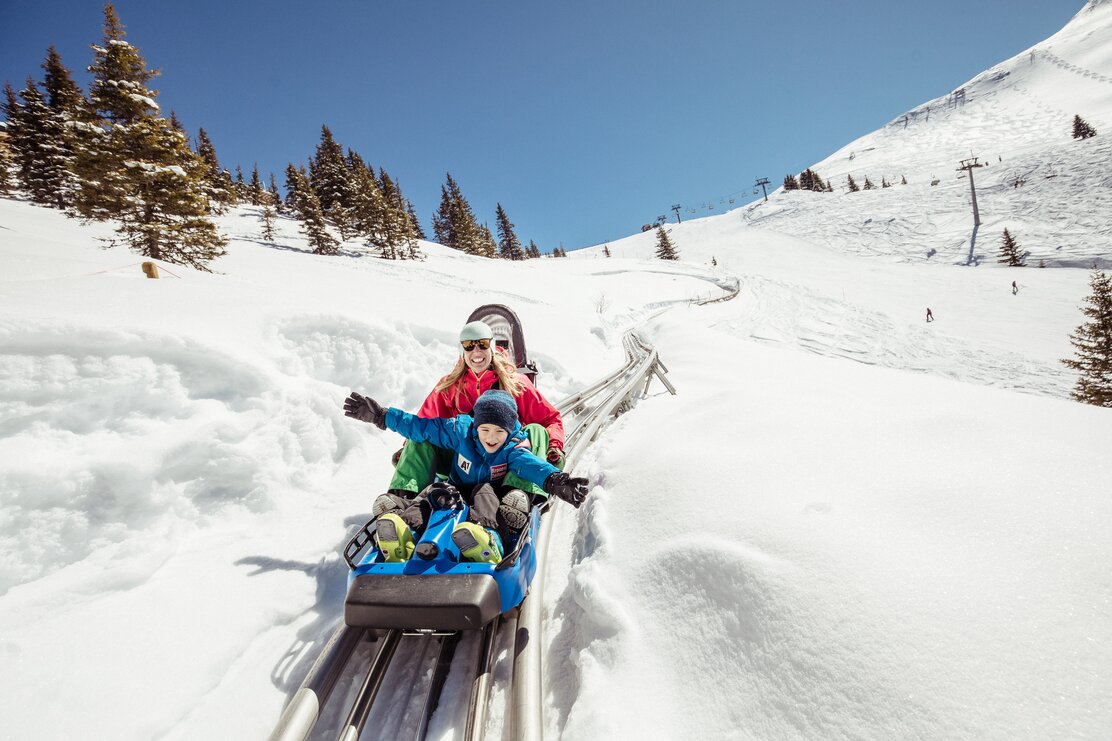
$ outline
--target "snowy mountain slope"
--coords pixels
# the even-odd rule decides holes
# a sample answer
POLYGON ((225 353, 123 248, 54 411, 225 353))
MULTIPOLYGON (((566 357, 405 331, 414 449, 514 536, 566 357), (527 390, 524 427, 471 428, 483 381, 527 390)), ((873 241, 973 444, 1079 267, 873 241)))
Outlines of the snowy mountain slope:
MULTIPOLYGON (((265 735, 341 613, 344 569, 338 550, 387 480, 395 439, 344 420, 339 403, 351 387, 412 408, 455 357, 453 333, 475 304, 504 300, 520 313, 543 369, 540 386, 555 399, 592 381, 621 362, 620 333, 660 313, 642 332, 661 348, 680 396, 653 393, 596 446, 582 468, 596 486, 591 506, 558 520, 548 589, 548 735, 590 739, 633 728, 654 739, 689 726, 719 737, 1044 737, 1051 723, 1088 739, 1107 726, 1112 687, 1103 646, 1112 645, 1102 564, 1112 555, 1096 524, 1107 520, 1108 414, 1061 399, 1069 380, 1055 362, 1078 320, 1085 270, 976 270, 863 258, 721 217, 673 227, 682 262, 651 261, 652 233, 612 243, 613 258, 587 253, 520 266, 468 258, 428 244, 424 263, 387 263, 358 253, 329 259, 308 254, 293 222, 281 222, 277 244, 259 243, 257 215, 243 208, 220 220, 233 241, 212 275, 168 265, 161 281, 142 279, 135 255, 95 248, 104 231, 22 203, 0 199, 0 317, 0 656, 18 671, 0 674, 0 735, 43 738, 229 738, 265 735), (703 308, 684 304, 737 278, 740 298, 703 308), (707 679, 695 695, 672 679, 690 674, 693 659, 707 679), (921 303, 936 300, 937 322, 923 326, 921 303), (616 702, 617 679, 638 702, 616 702), (985 383, 1059 398, 984 389, 985 383), (1024 286, 1018 297, 1006 290, 1011 274, 1024 286), (121 692, 130 699, 129 713, 115 712, 121 692)), ((455 732, 448 717, 433 722, 447 738, 455 732)))
POLYGON ((1112 264, 1112 138, 1112 5, 1104 2, 1087 4, 1061 32, 968 81, 951 92, 903 114, 879 130, 855 140, 812 167, 835 187, 833 195, 777 191, 769 203, 759 202, 739 211, 749 223, 807 238, 856 255, 895 255, 904 260, 956 263, 996 261, 1001 232, 1006 226, 1030 254, 1029 265, 1083 266, 1112 264), (985 166, 974 171, 982 225, 971 251, 973 219, 968 176, 957 168, 973 155, 985 166), (1071 139, 1073 115, 1080 115, 1097 129, 1099 136, 1086 140, 1071 139), (878 189, 848 194, 845 176, 852 175, 860 187, 868 176, 878 189), (882 177, 895 185, 881 190, 882 177))

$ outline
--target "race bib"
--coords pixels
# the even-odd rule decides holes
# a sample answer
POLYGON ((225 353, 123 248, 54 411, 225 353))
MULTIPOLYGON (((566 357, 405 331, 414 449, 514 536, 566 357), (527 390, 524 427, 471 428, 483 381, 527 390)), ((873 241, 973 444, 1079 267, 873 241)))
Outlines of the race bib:
POLYGON ((464 457, 461 453, 457 459, 457 466, 462 472, 466 474, 470 474, 472 466, 472 462, 464 457))

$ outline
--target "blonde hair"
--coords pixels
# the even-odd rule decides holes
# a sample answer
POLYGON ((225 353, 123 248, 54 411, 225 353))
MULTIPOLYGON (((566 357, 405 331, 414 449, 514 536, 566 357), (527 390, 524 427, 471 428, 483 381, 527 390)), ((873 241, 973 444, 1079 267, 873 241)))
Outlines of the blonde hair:
MULTIPOLYGON (((492 365, 501 389, 516 397, 521 395, 523 387, 517 376, 516 366, 500 349, 492 348, 492 365)), ((441 379, 433 390, 439 392, 455 386, 464 375, 468 367, 463 356, 460 356, 451 372, 441 379)))

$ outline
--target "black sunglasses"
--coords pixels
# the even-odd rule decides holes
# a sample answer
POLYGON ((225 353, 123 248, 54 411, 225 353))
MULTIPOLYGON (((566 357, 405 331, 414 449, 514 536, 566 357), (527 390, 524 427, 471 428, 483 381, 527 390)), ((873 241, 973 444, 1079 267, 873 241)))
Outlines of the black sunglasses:
POLYGON ((480 339, 478 340, 465 340, 461 341, 462 348, 466 351, 471 351, 477 346, 483 350, 489 349, 491 341, 490 339, 480 339))

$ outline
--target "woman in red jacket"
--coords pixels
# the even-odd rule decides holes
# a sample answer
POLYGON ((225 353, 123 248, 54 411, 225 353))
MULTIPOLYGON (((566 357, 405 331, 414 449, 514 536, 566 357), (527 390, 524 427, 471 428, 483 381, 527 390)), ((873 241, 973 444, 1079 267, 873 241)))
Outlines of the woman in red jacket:
MULTIPOLYGON (((417 416, 427 418, 451 418, 461 414, 470 414, 479 396, 493 388, 508 392, 515 400, 521 425, 529 438, 532 452, 561 469, 564 465, 564 430, 560 413, 516 367, 502 349, 495 347, 492 329, 482 321, 476 321, 463 326, 460 335, 460 357, 452 371, 440 380, 417 412, 417 416)), ((375 500, 373 512, 376 516, 384 512, 406 509, 416 495, 434 481, 438 470, 447 473, 451 466, 451 452, 437 448, 431 444, 408 441, 403 448, 387 493, 375 500)), ((543 489, 506 471, 500 484, 503 491, 516 488, 532 495, 534 499, 548 497, 543 489)))

